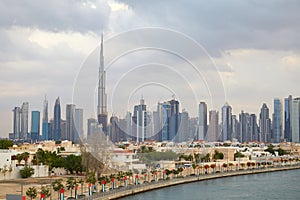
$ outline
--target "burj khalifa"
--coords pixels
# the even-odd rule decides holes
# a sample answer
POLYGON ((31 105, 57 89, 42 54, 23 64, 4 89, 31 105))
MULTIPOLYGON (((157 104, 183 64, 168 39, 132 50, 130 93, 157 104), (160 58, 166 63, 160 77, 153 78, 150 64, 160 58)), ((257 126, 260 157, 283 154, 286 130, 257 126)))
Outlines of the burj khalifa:
POLYGON ((103 34, 101 35, 100 54, 100 60, 99 71, 98 90, 98 100, 97 113, 98 121, 99 125, 102 125, 103 131, 103 132, 107 134, 107 96, 105 88, 107 87, 105 86, 106 80, 106 73, 104 69, 104 65, 103 46, 103 34))

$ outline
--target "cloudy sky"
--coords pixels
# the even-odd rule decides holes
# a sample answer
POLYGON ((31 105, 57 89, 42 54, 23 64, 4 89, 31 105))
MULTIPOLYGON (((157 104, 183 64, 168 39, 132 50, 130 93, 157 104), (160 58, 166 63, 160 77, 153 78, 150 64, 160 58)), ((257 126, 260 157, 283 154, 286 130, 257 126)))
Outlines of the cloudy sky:
POLYGON ((142 94, 150 108, 155 108, 156 102, 170 99, 173 95, 180 100, 181 108, 188 110, 191 116, 197 116, 197 101, 207 101, 210 109, 218 109, 227 101, 232 105, 234 114, 238 114, 241 110, 257 114, 264 101, 273 110, 272 102, 274 97, 284 98, 290 94, 294 96, 300 95, 300 42, 299 38, 300 28, 300 2, 296 0, 244 0, 210 1, 188 0, 177 1, 171 0, 160 1, 132 0, 115 1, 95 0, 56 0, 41 2, 37 0, 20 1, 12 0, 1 0, 0 8, 0 136, 5 137, 12 129, 12 109, 26 101, 30 103, 30 110, 42 110, 42 103, 46 94, 49 101, 49 118, 53 118, 53 105, 56 98, 60 96, 64 118, 65 104, 74 102, 77 106, 85 109, 85 117, 95 116, 95 90, 96 86, 100 35, 104 32, 107 74, 108 112, 121 116, 135 104, 142 94))

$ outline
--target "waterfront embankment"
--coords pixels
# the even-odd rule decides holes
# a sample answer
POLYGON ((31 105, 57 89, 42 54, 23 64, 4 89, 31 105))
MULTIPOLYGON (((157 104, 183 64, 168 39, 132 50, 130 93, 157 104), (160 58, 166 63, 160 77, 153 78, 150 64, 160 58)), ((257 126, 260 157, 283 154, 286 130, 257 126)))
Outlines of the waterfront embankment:
POLYGON ((169 187, 181 184, 190 183, 194 182, 220 178, 236 176, 244 175, 248 175, 262 173, 267 173, 279 171, 290 170, 300 169, 300 165, 296 165, 292 166, 287 166, 267 168, 252 169, 248 169, 236 171, 232 171, 220 173, 216 173, 204 174, 197 176, 190 176, 173 178, 168 180, 160 180, 156 182, 149 182, 151 183, 145 182, 144 184, 134 185, 136 186, 131 185, 127 187, 124 187, 112 190, 111 191, 102 193, 103 192, 96 193, 92 196, 84 198, 87 200, 95 199, 98 200, 102 200, 100 199, 107 200, 116 199, 132 195, 149 191, 166 187, 169 187))

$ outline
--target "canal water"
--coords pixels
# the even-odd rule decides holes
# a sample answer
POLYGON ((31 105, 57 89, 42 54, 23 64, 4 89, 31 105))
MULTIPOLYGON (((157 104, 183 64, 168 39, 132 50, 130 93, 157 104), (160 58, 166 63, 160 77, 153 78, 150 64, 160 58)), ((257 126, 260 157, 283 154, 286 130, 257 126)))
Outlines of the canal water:
POLYGON ((300 199, 300 170, 287 170, 289 171, 284 171, 240 176, 223 178, 179 185, 160 189, 122 198, 122 200, 151 200, 155 199, 162 200, 184 200, 189 199, 193 200, 212 199, 223 199, 264 200, 283 200, 295 200, 300 199))

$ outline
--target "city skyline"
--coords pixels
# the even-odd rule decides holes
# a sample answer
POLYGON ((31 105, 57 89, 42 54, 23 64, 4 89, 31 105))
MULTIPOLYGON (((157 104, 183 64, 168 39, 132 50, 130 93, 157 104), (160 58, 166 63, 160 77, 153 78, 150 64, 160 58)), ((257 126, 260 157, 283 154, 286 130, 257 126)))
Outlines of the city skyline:
MULTIPOLYGON (((59 96, 63 105, 74 103, 82 108, 86 107, 72 100, 73 84, 84 60, 95 48, 99 47, 100 34, 104 31, 104 37, 108 40, 119 34, 133 29, 155 27, 177 31, 192 38, 205 49, 214 61, 224 84, 225 96, 221 103, 212 108, 206 93, 199 93, 200 101, 184 100, 180 99, 181 109, 186 109, 190 116, 198 116, 198 102, 205 101, 208 105, 208 110, 213 109, 219 111, 219 120, 221 113, 221 108, 226 101, 232 106, 232 113, 238 115, 242 109, 248 113, 254 113, 258 116, 262 104, 266 103, 273 113, 273 98, 285 98, 291 94, 296 98, 300 91, 296 83, 300 81, 300 59, 298 33, 299 21, 294 19, 299 18, 299 2, 294 1, 290 2, 281 1, 275 2, 245 1, 238 4, 234 1, 220 2, 216 5, 214 2, 192 1, 179 2, 175 5, 168 1, 154 3, 146 6, 143 2, 111 1, 100 1, 80 2, 76 4, 63 4, 59 1, 43 5, 37 5, 30 1, 20 7, 19 3, 2 1, 1 6, 1 15, 0 32, 1 46, 0 76, 1 80, 0 91, 0 136, 5 137, 12 129, 13 109, 16 105, 20 106, 24 102, 29 102, 31 111, 38 110, 42 113, 44 95, 47 94, 49 119, 53 117, 54 100, 59 96)), ((112 91, 117 81, 115 77, 119 77, 129 71, 127 67, 137 60, 150 63, 156 55, 145 52, 129 56, 107 71, 107 90, 112 91)), ((127 106, 118 101, 115 108, 108 104, 107 111, 118 116, 123 115, 139 101, 142 92, 138 92, 127 106), (115 109, 124 106, 125 110, 115 109)), ((158 96, 152 95, 155 88, 145 88, 144 96, 149 108, 156 106, 157 101, 162 101, 170 99, 171 93, 158 96)), ((160 54, 160 62, 166 62, 170 66, 187 69, 187 73, 192 73, 177 60, 172 62, 173 57, 160 54)), ((106 51, 108 58, 110 52, 133 41, 129 40, 122 40, 111 49, 106 51)), ((189 96, 184 84, 178 84, 181 95, 189 96)), ((92 110, 84 110, 84 121, 95 114, 92 110)), ((191 77, 190 82, 192 86, 199 85, 197 80, 191 77)), ((112 94, 108 93, 106 98, 109 104, 112 99, 112 94)), ((183 52, 190 52, 184 45, 179 45, 183 52)), ((135 76, 143 76, 146 71, 140 71, 135 76)), ((165 75, 169 72, 161 71, 160 75, 165 75)), ((165 36, 158 41, 167 41, 165 36)), ((65 116, 65 109, 62 109, 62 116, 65 116)), ((151 76, 153 69, 146 73, 151 76)), ((175 85, 178 77, 174 75, 175 85)), ((171 73, 167 77, 174 77, 171 73)))

